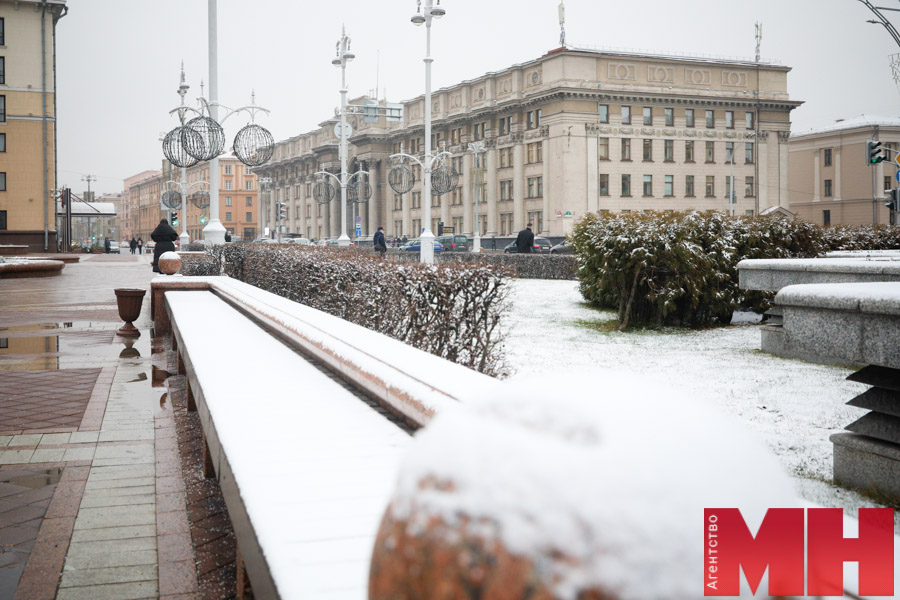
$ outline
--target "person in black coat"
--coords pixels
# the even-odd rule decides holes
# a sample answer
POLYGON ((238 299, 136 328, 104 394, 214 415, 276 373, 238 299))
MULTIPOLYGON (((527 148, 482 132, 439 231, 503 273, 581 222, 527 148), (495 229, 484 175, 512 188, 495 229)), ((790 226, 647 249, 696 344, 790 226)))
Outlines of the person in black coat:
POLYGON ((157 243, 154 250, 153 268, 153 272, 160 273, 158 266, 159 257, 166 252, 175 250, 174 242, 178 239, 178 235, 174 229, 170 226, 166 219, 162 219, 158 225, 151 234, 151 239, 157 243))
POLYGON ((518 253, 533 253, 534 238, 534 234, 532 230, 532 225, 529 223, 526 228, 519 232, 515 244, 518 253))
POLYGON ((137 240, 132 236, 132 237, 129 243, 130 252, 133 256, 135 254, 138 246, 137 240))
POLYGON ((386 245, 386 241, 384 233, 383 227, 379 227, 373 238, 373 243, 375 251, 383 255, 385 254, 387 249, 386 245))

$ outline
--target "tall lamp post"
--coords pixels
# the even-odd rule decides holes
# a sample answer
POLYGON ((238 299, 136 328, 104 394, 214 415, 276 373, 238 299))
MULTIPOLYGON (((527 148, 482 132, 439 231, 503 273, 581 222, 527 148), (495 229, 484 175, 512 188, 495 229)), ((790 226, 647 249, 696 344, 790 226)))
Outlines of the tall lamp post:
MULTIPOLYGON (((264 214, 266 214, 268 220, 268 212, 271 205, 271 184, 273 183, 273 179, 269 177, 259 177, 258 182, 260 186, 260 193, 261 203, 265 200, 265 208, 260 207, 260 218, 264 214)), ((258 236, 262 238, 262 232, 258 232, 258 236)), ((277 222, 277 215, 276 220, 277 222)))
POLYGON ((341 87, 340 92, 341 98, 340 119, 339 126, 335 128, 339 141, 339 149, 341 168, 340 180, 341 200, 341 233, 338 239, 339 246, 349 246, 351 242, 347 232, 347 194, 348 176, 347 172, 348 152, 348 143, 351 132, 346 120, 347 110, 347 102, 346 65, 356 57, 350 50, 351 41, 342 27, 342 34, 336 45, 336 57, 332 60, 332 64, 341 68, 341 87))
POLYGON ((475 230, 473 246, 473 252, 481 252, 480 226, 479 199, 482 186, 484 169, 482 163, 485 150, 485 145, 483 141, 468 143, 467 151, 474 153, 474 167, 472 171, 472 179, 474 187, 474 216, 475 230))

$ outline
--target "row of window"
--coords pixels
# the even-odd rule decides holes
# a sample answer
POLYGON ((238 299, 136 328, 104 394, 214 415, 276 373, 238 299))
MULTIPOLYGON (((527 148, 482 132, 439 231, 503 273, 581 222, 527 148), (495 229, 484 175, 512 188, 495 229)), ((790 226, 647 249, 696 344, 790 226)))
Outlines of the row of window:
MULTIPOLYGON (((229 175, 233 174, 232 167, 232 165, 225 165, 225 175, 229 175)), ((247 166, 245 166, 245 175, 247 176, 251 176, 252 174, 251 167, 247 166)))
MULTIPOLYGON (((620 123, 624 125, 632 125, 632 106, 622 105, 620 115, 620 123)), ((653 107, 645 106, 643 110, 643 125, 648 126, 654 125, 654 114, 653 107)), ((599 121, 602 123, 610 123, 609 105, 598 105, 599 121)), ((664 126, 674 126, 675 118, 675 109, 667 107, 664 110, 664 126)), ((705 127, 711 129, 716 127, 715 110, 705 110, 705 127)), ((684 112, 686 127, 695 127, 695 109, 687 108, 684 112)), ((725 111, 725 127, 729 129, 735 129, 735 111, 725 111)), ((750 130, 754 129, 755 123, 754 113, 747 111, 744 116, 746 129, 750 130)))
MULTIPOLYGON (((620 141, 621 148, 620 153, 620 161, 632 161, 632 139, 623 137, 620 141)), ((610 160, 610 138, 598 138, 598 156, 600 160, 610 160)), ((684 163, 690 163, 695 162, 695 141, 684 141, 684 163)), ((653 161, 653 139, 643 139, 642 150, 642 157, 644 161, 653 161)), ((663 157, 665 162, 674 162, 674 140, 664 140, 663 157)), ((705 163, 714 163, 716 156, 715 152, 716 142, 705 141, 705 163)), ((754 161, 754 142, 744 143, 745 163, 751 165, 754 161)), ((725 164, 732 164, 735 151, 735 142, 725 142, 725 164)))
MULTIPOLYGON (((632 197, 632 176, 628 174, 621 174, 621 197, 632 197)), ((675 175, 664 175, 663 197, 674 197, 675 175)), ((695 197, 695 177, 687 174, 684 181, 684 197, 695 197)), ((705 196, 709 198, 716 197, 716 187, 715 176, 705 176, 705 196)), ((643 197, 654 197, 653 184, 653 175, 643 175, 643 197)), ((609 174, 600 174, 599 179, 599 196, 610 196, 609 179, 609 174)), ((747 175, 744 179, 744 197, 755 197, 755 178, 747 175)), ((731 177, 725 177, 725 198, 731 197, 731 177)))
MULTIPOLYGON (((226 211, 225 216, 226 216, 225 221, 228 222, 232 222, 233 220, 232 215, 233 213, 229 211, 226 211)), ((246 217, 245 221, 249 222, 253 222, 253 216, 251 212, 246 212, 246 217)))
MULTIPOLYGON (((414 155, 424 152, 424 138, 413 138, 402 143, 393 144, 393 153, 405 152, 414 155)), ((524 125, 527 130, 535 129, 541 126, 542 109, 536 109, 525 113, 524 125)), ((512 132, 514 123, 513 114, 497 118, 496 128, 500 136, 508 135, 512 132)), ((484 121, 472 125, 472 140, 477 141, 485 139, 490 123, 489 121, 484 121)), ((458 127, 449 131, 450 145, 458 145, 462 142, 466 127, 458 127)), ((431 139, 432 148, 440 148, 441 144, 445 140, 442 132, 434 132, 431 139)))
MULTIPOLYGON (((253 180, 246 180, 244 189, 248 191, 253 191, 253 180)), ((225 180, 224 190, 233 190, 233 182, 230 180, 225 180)))
MULTIPOLYGON (((233 205, 233 200, 231 196, 226 196, 225 201, 225 206, 229 207, 233 205)), ((251 206, 253 205, 252 200, 254 199, 250 196, 246 196, 248 197, 245 197, 246 206, 250 207, 251 206)))

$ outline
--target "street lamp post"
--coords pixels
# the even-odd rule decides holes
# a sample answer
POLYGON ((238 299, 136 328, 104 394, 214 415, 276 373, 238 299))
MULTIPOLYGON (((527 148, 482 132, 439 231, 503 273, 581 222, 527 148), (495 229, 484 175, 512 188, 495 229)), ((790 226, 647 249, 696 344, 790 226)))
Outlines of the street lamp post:
MULTIPOLYGON (((273 179, 269 177, 259 177, 258 182, 260 186, 260 190, 261 204, 265 199, 265 209, 260 206, 260 215, 264 214, 268 215, 268 211, 271 206, 271 184, 273 183, 273 179)), ((261 238, 261 231, 257 233, 261 238)), ((276 222, 277 220, 277 213, 276 215, 276 222)))
POLYGON ((332 60, 332 64, 341 68, 341 86, 340 93, 341 97, 340 120, 338 135, 339 139, 339 150, 341 166, 340 186, 341 192, 341 233, 338 240, 339 246, 349 246, 351 242, 347 232, 347 193, 348 177, 347 172, 348 150, 348 143, 351 133, 346 120, 347 108, 346 64, 356 57, 350 50, 351 41, 342 27, 342 35, 336 46, 336 57, 332 60))
POLYGON ((480 227, 479 200, 483 178, 483 169, 482 162, 485 149, 485 145, 483 141, 468 143, 467 151, 474 153, 474 167, 472 173, 472 180, 475 188, 474 192, 475 212, 474 216, 475 230, 473 246, 473 252, 481 252, 480 227))

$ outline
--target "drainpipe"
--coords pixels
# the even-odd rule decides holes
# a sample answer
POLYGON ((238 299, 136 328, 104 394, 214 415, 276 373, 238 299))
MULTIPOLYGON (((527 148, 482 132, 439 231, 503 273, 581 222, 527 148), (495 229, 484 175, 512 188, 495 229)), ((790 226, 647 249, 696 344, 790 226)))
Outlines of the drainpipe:
POLYGON ((45 252, 48 251, 49 223, 48 199, 49 195, 48 174, 47 175, 48 165, 47 145, 48 141, 47 118, 47 88, 46 84, 47 76, 46 42, 46 29, 45 24, 46 20, 47 2, 44 0, 42 3, 41 26, 42 58, 42 120, 43 142, 42 150, 43 154, 43 201, 44 223, 44 240, 43 247, 45 252))
MULTIPOLYGON (((64 6, 58 17, 54 17, 53 22, 52 48, 53 66, 53 113, 54 165, 54 171, 53 188, 57 190, 59 181, 58 174, 58 134, 57 89, 56 48, 56 24, 59 18, 64 17, 68 11, 68 7, 64 6)), ((56 201, 54 196, 53 206, 54 212, 54 219, 57 235, 57 247, 59 247, 60 230, 59 220, 56 216, 56 201)), ((65 251, 69 252, 70 240, 71 236, 63 236, 66 242, 65 251)))

